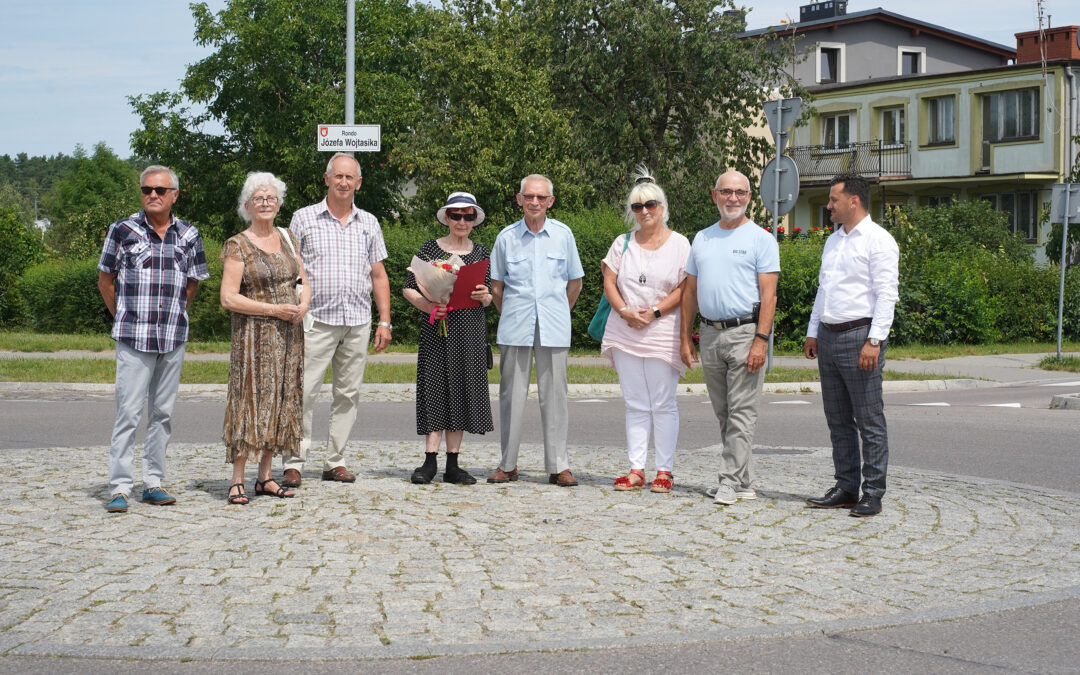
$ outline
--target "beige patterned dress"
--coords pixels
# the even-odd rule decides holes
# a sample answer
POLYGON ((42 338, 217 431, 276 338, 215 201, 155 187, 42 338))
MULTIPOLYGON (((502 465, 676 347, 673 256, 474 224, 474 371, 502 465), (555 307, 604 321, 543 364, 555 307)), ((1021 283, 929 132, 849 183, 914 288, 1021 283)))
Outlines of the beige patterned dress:
MULTIPOLYGON (((222 436, 227 452, 227 463, 242 455, 255 460, 266 449, 275 455, 298 454, 302 433, 304 338, 302 323, 294 324, 272 317, 255 316, 232 312, 231 347, 227 402, 222 436)), ((295 285, 299 268, 287 245, 281 241, 281 250, 274 254, 263 252, 242 233, 227 239, 222 251, 222 261, 227 257, 242 261, 244 268, 239 294, 255 301, 278 304, 299 302, 299 290, 295 285)), ((298 249, 298 242, 290 234, 294 251, 298 249)))

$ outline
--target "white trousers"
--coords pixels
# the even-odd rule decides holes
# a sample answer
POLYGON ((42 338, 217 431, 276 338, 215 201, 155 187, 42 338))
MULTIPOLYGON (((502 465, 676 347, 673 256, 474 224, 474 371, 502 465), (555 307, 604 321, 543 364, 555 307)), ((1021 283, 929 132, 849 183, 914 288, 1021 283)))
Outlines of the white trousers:
POLYGON ((284 469, 302 470, 312 443, 312 429, 313 409, 328 367, 332 365, 332 394, 327 451, 323 470, 328 471, 344 464, 344 449, 356 418, 360 391, 362 385, 369 339, 370 323, 359 326, 334 326, 315 321, 311 330, 305 332, 305 345, 303 420, 303 434, 298 455, 283 456, 282 463, 284 469))
POLYGON ((655 451, 654 462, 656 471, 672 471, 679 430, 679 416, 676 397, 679 376, 678 371, 661 359, 640 357, 628 354, 618 349, 612 349, 612 354, 626 407, 625 428, 629 461, 632 469, 644 470, 651 431, 655 451))
POLYGON ((143 485, 146 490, 161 486, 166 467, 166 450, 171 434, 171 419, 179 384, 185 350, 185 344, 167 353, 141 352, 117 340, 116 347, 116 375, 115 392, 117 413, 110 445, 109 472, 110 494, 120 493, 130 497, 133 485, 135 435, 145 405, 149 408, 146 438, 143 449, 143 485))

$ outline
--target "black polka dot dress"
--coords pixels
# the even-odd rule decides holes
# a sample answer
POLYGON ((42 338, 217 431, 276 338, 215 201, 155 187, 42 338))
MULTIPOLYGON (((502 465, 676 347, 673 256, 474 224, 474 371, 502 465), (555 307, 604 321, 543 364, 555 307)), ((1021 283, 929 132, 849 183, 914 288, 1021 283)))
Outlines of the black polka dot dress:
MULTIPOLYGON (((493 429, 486 365, 487 333, 485 308, 481 305, 475 308, 451 310, 446 320, 449 336, 444 338, 439 332, 441 322, 428 323, 428 316, 415 309, 414 316, 421 324, 417 362, 416 397, 416 426, 418 434, 423 435, 439 430, 464 431, 475 434, 483 434, 493 429)), ((447 259, 451 254, 440 247, 435 240, 428 240, 416 255, 424 261, 447 259)), ((489 258, 490 252, 483 246, 475 242, 473 249, 468 255, 460 256, 466 265, 489 258)), ((406 276, 405 288, 418 290, 414 275, 410 272, 406 276)), ((490 273, 484 281, 490 288, 490 273)))

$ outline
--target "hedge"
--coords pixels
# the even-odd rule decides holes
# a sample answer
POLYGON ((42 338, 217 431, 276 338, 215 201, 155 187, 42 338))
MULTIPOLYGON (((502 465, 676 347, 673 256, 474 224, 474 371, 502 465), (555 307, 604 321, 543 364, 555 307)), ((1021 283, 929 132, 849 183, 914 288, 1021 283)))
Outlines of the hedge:
MULTIPOLYGON (((901 248, 900 295, 891 340, 895 343, 982 343, 1002 341, 1053 341, 1056 331, 1059 268, 1035 266, 1028 248, 1017 243, 998 214, 983 203, 961 203, 949 208, 893 212, 887 224, 901 248)), ((14 289, 23 300, 30 328, 43 332, 108 332, 111 323, 97 289, 96 257, 77 263, 43 263, 26 269, 14 289)), ((801 349, 815 295, 824 233, 814 232, 780 242, 781 270, 775 332, 779 347, 801 349)), ((587 335, 587 326, 603 290, 600 263, 614 239, 628 229, 619 212, 611 208, 575 213, 551 213, 573 229, 585 273, 582 292, 572 315, 573 345, 593 348, 598 344, 587 335)), ((406 302, 401 292, 410 259, 426 240, 445 234, 445 227, 433 220, 429 226, 382 224, 389 254, 385 264, 390 281, 395 344, 415 345, 423 316, 406 302)), ((192 340, 229 340, 229 316, 218 301, 221 277, 220 244, 204 239, 211 278, 202 284, 190 311, 192 340)), ((1066 339, 1080 339, 1080 267, 1067 272, 1064 331, 1066 339)), ((502 224, 486 223, 474 231, 474 239, 490 248, 502 224)), ((499 312, 488 311, 489 339, 495 340, 499 312)))

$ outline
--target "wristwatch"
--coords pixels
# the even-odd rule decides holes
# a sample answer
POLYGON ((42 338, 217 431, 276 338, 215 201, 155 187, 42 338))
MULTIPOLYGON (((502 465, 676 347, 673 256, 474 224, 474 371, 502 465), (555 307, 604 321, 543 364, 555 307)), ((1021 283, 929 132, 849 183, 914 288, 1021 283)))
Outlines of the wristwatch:
POLYGON ((378 325, 380 327, 384 327, 391 331, 392 331, 393 327, 391 323, 387 322, 379 322, 378 325))
POLYGON ((658 307, 654 306, 651 308, 653 313, 656 318, 661 318, 662 315, 658 307))
POLYGON ((869 345, 873 347, 879 347, 881 342, 880 339, 874 338, 869 338, 868 341, 869 345))

